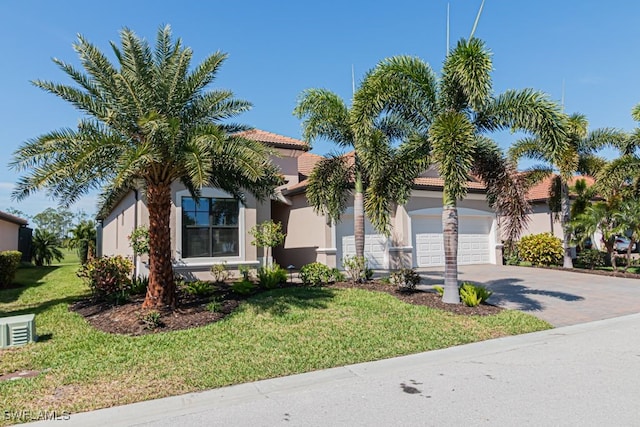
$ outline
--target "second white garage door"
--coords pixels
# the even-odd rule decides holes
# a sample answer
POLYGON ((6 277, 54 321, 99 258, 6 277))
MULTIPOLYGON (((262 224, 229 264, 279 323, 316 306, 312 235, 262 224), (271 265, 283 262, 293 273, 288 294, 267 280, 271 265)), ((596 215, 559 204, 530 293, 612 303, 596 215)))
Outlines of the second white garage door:
MULTIPOLYGON (((462 265, 490 263, 490 234, 492 222, 492 217, 481 217, 459 216, 458 264, 462 265)), ((412 231, 414 236, 415 266, 420 267, 444 266, 444 251, 442 231, 442 221, 441 216, 412 216, 412 231)))

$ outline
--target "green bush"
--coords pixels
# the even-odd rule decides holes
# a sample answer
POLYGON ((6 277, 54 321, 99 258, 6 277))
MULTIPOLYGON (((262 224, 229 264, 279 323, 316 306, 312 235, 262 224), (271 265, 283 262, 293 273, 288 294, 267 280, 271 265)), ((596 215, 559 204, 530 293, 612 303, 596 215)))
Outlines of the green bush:
POLYGON ((144 314, 140 314, 138 317, 140 321, 144 325, 146 329, 151 330, 164 326, 164 324, 161 319, 161 313, 156 310, 151 310, 144 314))
POLYGON ((215 264, 211 266, 210 271, 214 278, 214 282, 219 283, 223 283, 230 278, 230 274, 226 267, 226 263, 222 262, 224 263, 215 264))
POLYGON ((287 270, 286 270, 277 264, 273 264, 270 266, 260 267, 258 270, 258 280, 260 287, 267 289, 273 289, 277 287, 281 284, 286 283, 287 279, 287 270))
POLYGON ((587 268, 592 269, 605 266, 606 262, 606 258, 607 254, 596 249, 584 249, 578 254, 577 258, 577 262, 587 268))
POLYGON ((215 298, 214 298, 206 305, 207 310, 213 313, 220 312, 223 306, 222 302, 215 298))
POLYGON ((126 298, 126 296, 131 290, 132 281, 130 277, 133 267, 132 261, 119 255, 117 256, 96 258, 91 260, 80 268, 77 273, 78 277, 82 278, 91 290, 94 297, 100 299, 126 298))
POLYGON ((367 258, 355 256, 346 256, 343 260, 343 265, 348 276, 353 283, 361 283, 370 279, 373 275, 373 271, 368 267, 368 263, 366 259, 367 258))
POLYGON ((138 295, 146 293, 148 286, 149 282, 149 278, 145 276, 137 276, 139 277, 134 277, 131 283, 131 289, 130 291, 132 295, 138 295))
MULTIPOLYGON (((463 282, 459 287, 459 293, 461 301, 465 306, 474 307, 488 300, 488 298, 494 293, 481 286, 468 282, 463 282)), ((436 292, 441 298, 444 294, 444 290, 443 286, 437 285, 433 287, 436 292)))
POLYGON ((319 286, 330 283, 343 280, 345 278, 340 271, 335 268, 330 268, 324 264, 317 262, 313 262, 302 267, 299 273, 299 276, 303 284, 307 286, 319 286))
POLYGON ((33 237, 31 246, 32 258, 36 266, 50 265, 55 260, 59 262, 63 260, 64 255, 59 248, 60 244, 58 237, 53 233, 47 230, 40 229, 36 229, 33 237))
POLYGON ((517 246, 520 260, 530 262, 534 265, 539 265, 548 266, 561 264, 563 260, 564 252, 562 241, 558 238, 549 233, 543 233, 539 234, 525 236, 520 239, 517 246))
POLYGON ((195 280, 196 281, 183 282, 182 288, 187 294, 197 296, 206 296, 211 294, 214 290, 211 285, 211 283, 205 281, 195 280))
POLYGON ((20 264, 22 256, 22 253, 18 251, 2 251, 0 254, 0 288, 7 286, 11 284, 15 278, 16 272, 20 264))
POLYGON ((484 302, 494 293, 481 286, 468 282, 464 282, 460 287, 460 298, 463 304, 469 307, 475 307, 484 302))
POLYGON ((254 291, 255 287, 254 283, 247 279, 244 279, 238 282, 235 282, 231 285, 231 289, 236 293, 242 295, 246 295, 250 294, 254 291))
POLYGON ((390 275, 389 279, 390 283, 396 286, 400 292, 411 292, 415 290, 416 286, 420 283, 421 279, 420 275, 412 268, 402 268, 402 269, 395 271, 390 275))
POLYGON ((505 243, 503 254, 504 264, 507 265, 519 265, 520 261, 517 245, 513 245, 509 248, 505 243))

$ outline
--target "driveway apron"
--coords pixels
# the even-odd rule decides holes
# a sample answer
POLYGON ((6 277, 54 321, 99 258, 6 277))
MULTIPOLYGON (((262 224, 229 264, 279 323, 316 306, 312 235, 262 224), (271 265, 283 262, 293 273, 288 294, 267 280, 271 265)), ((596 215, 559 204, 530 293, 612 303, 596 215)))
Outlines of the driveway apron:
MULTIPOLYGON (((564 326, 611 318, 640 312, 640 279, 612 277, 540 268, 493 265, 470 265, 459 267, 459 281, 472 281, 494 291, 489 303, 506 308, 524 311, 549 322, 555 326, 564 326)), ((419 268, 426 289, 436 284, 443 284, 444 268, 419 268)))

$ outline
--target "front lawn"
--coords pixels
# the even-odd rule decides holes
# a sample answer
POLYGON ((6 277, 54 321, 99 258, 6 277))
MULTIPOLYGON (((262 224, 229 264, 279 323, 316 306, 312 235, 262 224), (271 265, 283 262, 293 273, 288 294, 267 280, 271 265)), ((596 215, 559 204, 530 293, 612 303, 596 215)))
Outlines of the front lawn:
POLYGON ((39 371, 39 375, 32 378, 0 382, 0 408, 10 411, 36 411, 49 410, 77 412, 228 385, 431 350, 508 335, 525 333, 551 328, 546 322, 520 312, 506 310, 491 316, 461 316, 426 307, 407 304, 388 294, 357 289, 311 288, 286 288, 259 294, 241 305, 239 310, 223 320, 200 328, 132 337, 96 331, 79 315, 68 310, 68 303, 88 294, 76 275, 77 265, 64 263, 53 267, 19 269, 17 280, 23 287, 0 291, 0 316, 34 312, 40 341, 22 348, 0 351, 0 376, 26 370, 39 371))

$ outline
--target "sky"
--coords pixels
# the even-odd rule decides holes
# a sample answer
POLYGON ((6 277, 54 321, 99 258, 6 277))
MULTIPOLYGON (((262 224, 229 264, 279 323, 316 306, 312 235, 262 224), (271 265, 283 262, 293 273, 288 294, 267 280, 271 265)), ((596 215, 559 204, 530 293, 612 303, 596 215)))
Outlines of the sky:
MULTIPOLYGON (((351 101, 353 68, 356 82, 382 59, 397 55, 419 56, 439 72, 446 53, 446 27, 447 3, 450 9, 450 44, 469 37, 481 0, 307 1, 153 1, 0 0, 0 49, 2 53, 0 91, 0 210, 18 209, 31 216, 58 203, 42 191, 18 203, 10 198, 18 173, 8 167, 14 152, 23 142, 55 129, 76 126, 82 114, 64 101, 33 86, 29 81, 38 79, 69 83, 64 73, 50 60, 55 57, 77 65, 77 56, 72 47, 79 33, 110 55, 109 41, 119 42, 119 31, 126 26, 153 43, 158 27, 170 24, 173 34, 194 50, 193 65, 218 50, 230 54, 212 87, 232 90, 237 98, 252 101, 253 109, 235 121, 294 138, 301 138, 301 122, 291 114, 301 91, 310 88, 326 88, 351 101)), ((629 0, 606 2, 591 0, 538 0, 534 1, 486 0, 476 33, 493 53, 493 82, 496 95, 508 89, 532 88, 543 91, 559 102, 564 97, 565 112, 586 114, 591 128, 614 127, 630 131, 638 125, 630 116, 631 108, 640 102, 640 48, 636 37, 640 12, 640 2, 629 0)), ((90 194, 70 208, 95 214, 97 194, 90 194)), ((494 136, 504 150, 518 137, 507 132, 494 136)), ((335 150, 328 141, 315 142, 312 151, 321 155, 335 150)))

